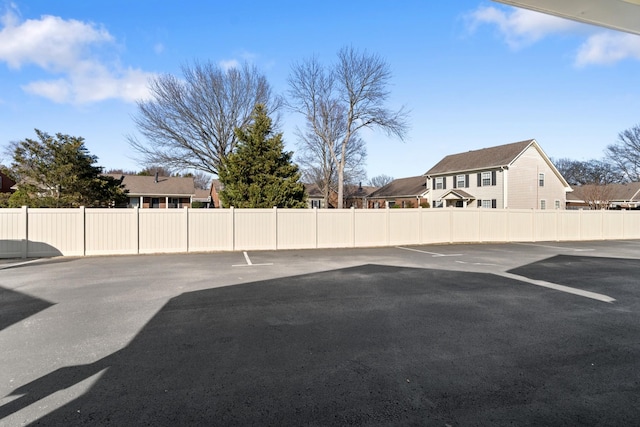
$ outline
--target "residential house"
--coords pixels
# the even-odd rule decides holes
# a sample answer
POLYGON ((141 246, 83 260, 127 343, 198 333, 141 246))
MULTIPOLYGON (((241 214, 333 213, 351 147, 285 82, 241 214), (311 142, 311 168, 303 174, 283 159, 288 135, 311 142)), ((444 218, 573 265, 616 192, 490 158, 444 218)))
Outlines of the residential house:
POLYGON ((421 175, 412 177, 396 179, 367 196, 368 208, 402 207, 403 208, 415 208, 419 206, 427 207, 429 204, 427 197, 429 190, 426 186, 426 177, 421 175))
POLYGON ((125 189, 128 190, 128 198, 127 207, 151 208, 174 208, 191 207, 192 200, 196 193, 193 177, 162 177, 157 174, 153 176, 128 175, 112 174, 108 175, 116 178, 121 179, 125 189))
POLYGON ((15 189, 16 182, 14 181, 5 174, 1 172, 0 173, 0 193, 12 193, 16 190, 15 189))
MULTIPOLYGON (((343 208, 362 208, 366 207, 366 199, 372 192, 378 189, 378 187, 364 186, 360 183, 357 185, 345 184, 343 192, 343 208)), ((332 190, 329 191, 329 201, 325 200, 325 196, 320 188, 317 184, 304 184, 307 194, 308 208, 337 208, 338 195, 336 191, 332 190)))
POLYGON ((307 203, 309 208, 326 208, 326 203, 324 195, 320 188, 317 184, 304 184, 307 195, 307 203))
POLYGON ((428 198, 431 207, 466 207, 526 209, 565 209, 567 192, 573 191, 570 186, 534 139, 460 153, 447 156, 425 173, 427 185, 430 190, 428 198))
POLYGON ((631 183, 619 184, 619 183, 603 185, 588 184, 574 187, 573 192, 567 195, 567 209, 640 209, 640 182, 633 182, 631 183))
POLYGON ((192 207, 194 202, 199 202, 203 208, 220 208, 219 190, 223 187, 222 186, 219 180, 213 180, 209 189, 195 189, 195 193, 192 199, 192 207))

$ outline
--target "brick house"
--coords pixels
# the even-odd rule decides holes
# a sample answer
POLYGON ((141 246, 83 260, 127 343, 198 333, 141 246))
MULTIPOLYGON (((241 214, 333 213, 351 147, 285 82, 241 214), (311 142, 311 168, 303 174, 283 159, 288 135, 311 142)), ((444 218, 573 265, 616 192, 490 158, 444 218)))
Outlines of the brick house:
POLYGON ((375 191, 367 197, 367 208, 374 208, 397 207, 408 208, 415 208, 421 206, 425 207, 429 206, 427 195, 429 191, 426 186, 426 177, 421 175, 412 177, 396 179, 375 191))
POLYGON ((640 209, 640 182, 632 182, 623 184, 617 183, 602 185, 587 184, 573 187, 574 191, 567 196, 567 209, 640 209))
POLYGON ((173 177, 151 176, 108 174, 115 178, 121 179, 125 189, 128 190, 128 201, 125 207, 154 208, 174 208, 191 207, 192 201, 196 194, 194 181, 192 177, 173 177))
POLYGON ((439 162, 425 173, 429 204, 433 207, 455 207, 464 208, 468 207, 526 209, 565 209, 567 192, 573 191, 570 186, 534 139, 446 156, 439 162))

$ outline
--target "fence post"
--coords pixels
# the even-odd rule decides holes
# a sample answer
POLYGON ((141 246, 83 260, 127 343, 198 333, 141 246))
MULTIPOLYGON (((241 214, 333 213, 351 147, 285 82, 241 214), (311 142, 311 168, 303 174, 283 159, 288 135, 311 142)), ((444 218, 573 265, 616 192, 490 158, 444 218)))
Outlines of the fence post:
POLYGON ((80 229, 81 227, 82 247, 82 256, 86 256, 86 209, 84 206, 80 206, 79 209, 81 218, 81 222, 80 229))
POLYGON ((391 211, 389 206, 387 202, 386 207, 386 212, 385 217, 386 221, 385 225, 386 231, 386 237, 385 235, 386 240, 385 242, 386 246, 390 246, 391 237, 390 224, 391 220, 390 219, 390 213, 391 211))
POLYGON ((317 250, 318 246, 318 236, 319 232, 318 227, 318 208, 316 207, 312 208, 314 209, 315 215, 314 214, 315 222, 315 247, 317 250))
POLYGON ((355 209, 353 206, 350 208, 351 212, 351 228, 352 234, 351 232, 352 242, 352 247, 356 247, 356 233, 355 214, 355 209))
POLYGON ((185 228, 186 234, 186 251, 188 254, 189 250, 189 209, 188 205, 183 207, 184 211, 185 228))
POLYGON ((140 207, 136 206, 133 208, 134 222, 134 227, 135 231, 134 234, 136 238, 135 241, 135 254, 139 254, 140 252, 140 235, 139 214, 139 208, 140 207))
POLYGON ((230 230, 230 234, 231 250, 235 252, 235 217, 234 208, 232 205, 229 209, 230 230))
POLYGON ((21 253, 22 258, 28 258, 28 241, 29 237, 28 228, 28 206, 22 206, 21 218, 23 225, 22 229, 23 235, 21 253))
POLYGON ((273 206, 273 213, 274 233, 275 233, 274 240, 274 247, 273 249, 277 250, 278 248, 278 210, 277 206, 273 206))

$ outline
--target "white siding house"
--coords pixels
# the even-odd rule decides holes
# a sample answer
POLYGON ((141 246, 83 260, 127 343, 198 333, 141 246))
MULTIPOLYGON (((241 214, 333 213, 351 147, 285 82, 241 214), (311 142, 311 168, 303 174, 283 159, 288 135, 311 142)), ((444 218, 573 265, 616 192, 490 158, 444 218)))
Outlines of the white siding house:
POLYGON ((429 202, 432 207, 455 207, 531 209, 565 209, 567 192, 572 191, 569 185, 552 163, 536 141, 532 139, 524 141, 451 155, 447 156, 425 173, 429 195, 429 202))

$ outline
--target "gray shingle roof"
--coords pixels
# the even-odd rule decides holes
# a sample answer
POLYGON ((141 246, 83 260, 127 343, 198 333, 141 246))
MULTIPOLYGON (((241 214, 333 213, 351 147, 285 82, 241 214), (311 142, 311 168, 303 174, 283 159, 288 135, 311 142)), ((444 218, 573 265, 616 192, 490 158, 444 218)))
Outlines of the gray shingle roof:
MULTIPOLYGON (((195 187, 193 177, 159 177, 157 183, 154 176, 124 175, 123 183, 125 189, 129 190, 129 195, 178 196, 190 196, 195 194, 195 187)), ((105 174, 118 179, 123 176, 119 174, 105 174)))
POLYGON ((426 178, 423 176, 417 176, 413 177, 403 178, 393 180, 393 181, 370 194, 367 198, 401 197, 416 197, 422 194, 426 191, 426 178))
POLYGON ((594 195, 606 195, 606 198, 612 201, 640 201, 640 182, 631 182, 633 183, 617 184, 610 184, 606 185, 606 189, 600 190, 594 190, 594 185, 589 184, 580 186, 573 187, 573 192, 567 194, 567 200, 579 200, 583 201, 594 195))
POLYGON ((446 156, 438 163, 425 173, 425 175, 432 175, 456 172, 493 168, 509 165, 535 140, 531 139, 523 141, 461 153, 446 156))

